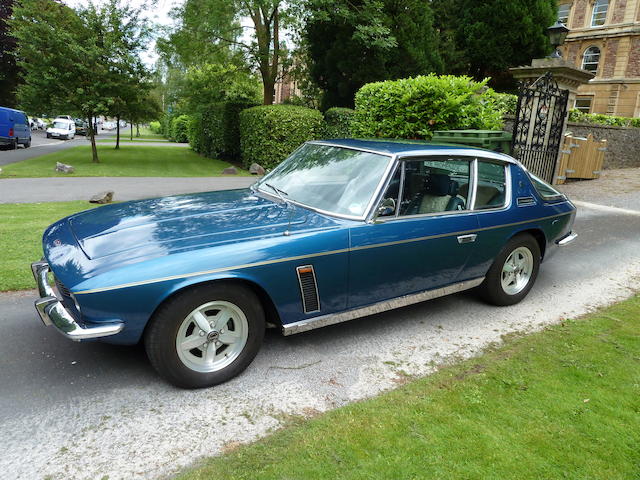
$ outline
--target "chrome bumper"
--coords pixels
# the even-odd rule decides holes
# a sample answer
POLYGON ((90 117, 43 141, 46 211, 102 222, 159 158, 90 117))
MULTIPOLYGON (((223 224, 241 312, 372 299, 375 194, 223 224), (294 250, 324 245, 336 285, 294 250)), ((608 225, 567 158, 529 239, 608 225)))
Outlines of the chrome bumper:
POLYGON ((556 243, 559 246, 565 246, 569 244, 574 241, 577 237, 577 233, 571 232, 570 233, 561 239, 557 240, 556 243))
POLYGON ((81 326, 64 306, 47 280, 47 275, 50 270, 48 263, 44 261, 32 263, 31 267, 38 289, 41 298, 35 301, 35 307, 43 323, 47 326, 54 325, 58 331, 71 340, 78 341, 114 335, 122 331, 124 327, 124 323, 111 323, 88 327, 81 326))

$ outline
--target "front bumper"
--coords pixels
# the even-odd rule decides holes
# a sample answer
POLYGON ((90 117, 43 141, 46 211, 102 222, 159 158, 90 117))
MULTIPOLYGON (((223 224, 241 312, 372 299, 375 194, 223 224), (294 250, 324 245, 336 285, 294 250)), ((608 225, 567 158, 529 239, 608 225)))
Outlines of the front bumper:
POLYGON ((58 331, 71 340, 78 341, 103 337, 117 334, 123 330, 125 324, 117 322, 110 323, 91 326, 84 326, 77 322, 69 311, 64 305, 56 292, 50 285, 46 276, 50 270, 48 263, 43 260, 31 265, 32 271, 36 281, 39 292, 40 298, 35 301, 35 306, 42 321, 47 326, 54 325, 58 331))

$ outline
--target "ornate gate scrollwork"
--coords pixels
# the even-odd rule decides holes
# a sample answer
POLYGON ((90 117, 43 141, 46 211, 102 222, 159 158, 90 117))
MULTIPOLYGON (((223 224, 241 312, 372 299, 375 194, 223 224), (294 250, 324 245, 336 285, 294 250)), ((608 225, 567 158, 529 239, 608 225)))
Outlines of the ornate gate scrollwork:
POLYGON ((551 73, 549 72, 532 82, 522 83, 519 89, 519 95, 513 134, 513 156, 522 162, 525 167, 534 174, 548 182, 553 184, 554 177, 567 111, 569 91, 559 88, 551 73))

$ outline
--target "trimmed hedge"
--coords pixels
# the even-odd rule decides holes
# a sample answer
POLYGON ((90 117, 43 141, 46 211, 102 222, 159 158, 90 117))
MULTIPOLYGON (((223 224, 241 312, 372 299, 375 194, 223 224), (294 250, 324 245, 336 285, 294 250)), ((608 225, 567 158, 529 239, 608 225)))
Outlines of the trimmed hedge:
POLYGON ((498 130, 502 128, 502 116, 497 104, 494 91, 486 87, 487 80, 478 82, 467 76, 439 76, 431 75, 398 80, 372 83, 365 85, 358 91, 355 98, 356 108, 352 129, 354 135, 364 137, 400 138, 413 139, 430 139, 436 130, 466 129, 475 129, 498 130))
POLYGON ((152 121, 151 123, 150 121, 149 127, 152 132, 153 133, 157 134, 161 134, 162 132, 162 126, 160 122, 158 121, 152 121))
POLYGON ((242 161, 246 168, 255 162, 267 169, 274 168, 299 146, 306 141, 320 138, 324 130, 324 120, 322 115, 319 111, 303 107, 288 105, 273 105, 254 107, 240 112, 240 122, 242 161))
POLYGON ((180 115, 172 120, 171 125, 171 140, 180 143, 184 143, 188 141, 187 132, 188 126, 190 122, 190 117, 187 115, 180 115))
POLYGON ((240 157, 240 136, 239 115, 241 111, 256 105, 255 103, 243 102, 219 102, 202 109, 201 113, 193 114, 188 130, 189 142, 194 151, 211 158, 221 158, 236 159, 240 157))
POLYGON ((349 138, 352 136, 351 130, 351 126, 355 113, 354 109, 335 107, 327 110, 324 115, 325 123, 325 128, 324 137, 328 139, 349 138))
POLYGON ((575 109, 571 109, 569 116, 569 121, 599 125, 640 128, 640 118, 623 117, 600 114, 587 114, 575 109))

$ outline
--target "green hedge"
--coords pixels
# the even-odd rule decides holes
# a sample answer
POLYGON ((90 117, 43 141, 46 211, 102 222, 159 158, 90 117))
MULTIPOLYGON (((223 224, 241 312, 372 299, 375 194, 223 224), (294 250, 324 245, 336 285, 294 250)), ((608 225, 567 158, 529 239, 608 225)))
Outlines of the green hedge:
POLYGON ((152 121, 151 123, 150 121, 149 127, 152 132, 153 133, 157 134, 161 134, 162 132, 162 126, 160 122, 158 121, 152 121))
POLYGON ((202 108, 201 112, 193 115, 187 131, 189 142, 193 150, 211 158, 221 158, 236 159, 240 157, 240 138, 239 115, 241 111, 256 105, 255 103, 243 102, 221 102, 202 108))
POLYGON ((325 123, 325 128, 324 137, 328 139, 349 138, 352 136, 351 129, 351 124, 355 114, 354 110, 347 108, 334 107, 327 110, 324 115, 325 123))
POLYGON ((322 137, 324 126, 324 120, 322 115, 319 111, 303 107, 288 105, 273 105, 256 107, 241 111, 240 116, 241 148, 244 166, 248 168, 254 161, 267 169, 275 167, 282 161, 294 150, 306 141, 322 137))
POLYGON ((502 115, 515 115, 517 110, 518 96, 516 95, 504 93, 494 93, 494 95, 496 106, 502 115))
POLYGON ((571 109, 569 116, 569 121, 575 122, 588 123, 598 125, 629 127, 633 127, 640 128, 640 118, 636 118, 613 116, 601 114, 587 114, 575 109, 571 109))
POLYGON ((365 84, 357 93, 355 99, 356 111, 352 125, 353 134, 362 137, 402 138, 411 139, 430 139, 436 130, 464 129, 479 129, 498 130, 502 128, 502 115, 498 107, 494 92, 486 87, 487 80, 480 82, 475 81, 469 77, 443 76, 429 75, 405 79, 365 84))
POLYGON ((187 132, 190 121, 190 117, 187 115, 181 115, 172 119, 171 126, 171 135, 170 137, 172 141, 180 143, 184 143, 188 141, 187 132))

